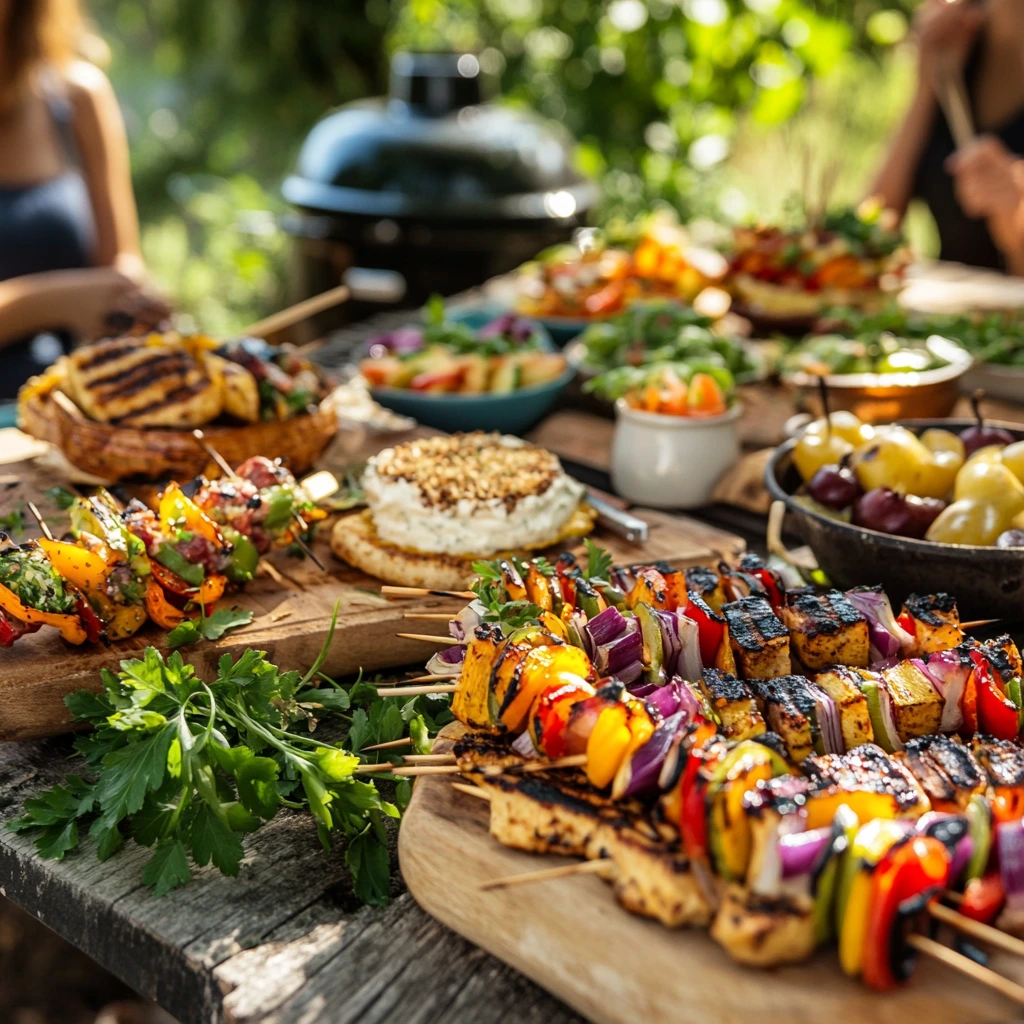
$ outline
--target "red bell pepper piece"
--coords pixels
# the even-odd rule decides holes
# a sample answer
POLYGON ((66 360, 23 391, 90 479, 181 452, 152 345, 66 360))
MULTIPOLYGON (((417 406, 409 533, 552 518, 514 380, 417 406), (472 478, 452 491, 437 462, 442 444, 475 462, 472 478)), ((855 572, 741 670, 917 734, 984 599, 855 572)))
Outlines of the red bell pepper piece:
POLYGON ((1005 900, 1005 896, 1000 871, 995 871, 978 878, 971 879, 966 885, 962 900, 957 910, 966 917, 988 924, 995 920, 1005 900))
POLYGON ((531 734, 535 746, 551 760, 564 756, 566 752, 566 731, 569 715, 573 705, 594 695, 594 687, 581 683, 558 683, 546 687, 537 698, 530 715, 531 734))
POLYGON ((892 989, 909 975, 913 960, 904 955, 899 947, 902 942, 902 924, 905 917, 918 913, 929 899, 936 895, 946 886, 950 865, 950 854, 937 838, 917 836, 891 850, 879 864, 872 877, 871 909, 864 938, 863 979, 868 986, 881 991, 892 989))
POLYGON ((1005 697, 997 685, 990 665, 981 653, 971 651, 970 656, 975 666, 972 674, 976 685, 978 711, 977 716, 981 730, 1000 739, 1015 739, 1019 730, 1018 708, 1005 697))
POLYGON ((975 671, 972 670, 967 679, 961 699, 961 708, 964 719, 963 732, 968 735, 972 735, 978 732, 978 688, 975 671))
POLYGON ((764 586, 766 596, 773 609, 777 611, 783 606, 783 595, 775 574, 772 570, 765 566, 754 570, 749 573, 764 586))
POLYGON ((702 662, 705 667, 711 667, 715 665, 718 651, 724 637, 725 620, 711 609, 701 597, 691 591, 684 615, 697 623, 700 650, 702 662))
POLYGON ((42 626, 38 623, 29 624, 23 622, 15 617, 6 613, 0 608, 0 648, 7 648, 12 646, 21 636, 38 631, 42 626))
POLYGON ((105 637, 105 626, 83 594, 78 594, 76 602, 76 611, 85 629, 89 642, 96 643, 105 637))
POLYGON ((896 619, 899 626, 912 636, 916 636, 916 627, 914 617, 908 612, 902 612, 896 619))
POLYGON ((716 727, 711 723, 702 721, 689 739, 689 754, 680 784, 681 808, 680 833, 684 849, 691 860, 707 860, 707 809, 705 803, 705 796, 710 780, 701 769, 706 766, 710 767, 720 759, 726 751, 725 745, 712 742, 717 732, 716 727))

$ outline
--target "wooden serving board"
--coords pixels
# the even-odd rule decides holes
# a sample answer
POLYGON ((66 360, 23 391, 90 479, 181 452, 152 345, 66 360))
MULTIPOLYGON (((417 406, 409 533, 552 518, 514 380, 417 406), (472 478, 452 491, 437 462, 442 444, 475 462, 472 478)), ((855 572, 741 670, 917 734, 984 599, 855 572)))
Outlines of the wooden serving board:
MULTIPOLYGON (((764 971, 740 967, 702 930, 674 931, 621 909, 608 885, 594 876, 581 876, 481 892, 481 882, 569 861, 506 849, 488 834, 489 805, 452 788, 450 776, 419 777, 399 835, 400 868, 410 891, 419 904, 436 919, 509 964, 598 1024, 819 1024, 826 1021, 847 1024, 976 1024, 1019 1019, 1014 1004, 922 957, 911 983, 896 992, 879 994, 842 975, 834 948, 823 949, 807 964, 764 971)), ((1024 982, 1024 962, 1001 953, 990 961, 994 970, 1024 982)), ((446 729, 440 735, 434 749, 447 750, 446 729)))
MULTIPOLYGON (((264 650, 277 663, 289 668, 306 668, 312 663, 325 641, 335 602, 340 602, 335 638, 324 671, 333 676, 343 676, 360 670, 374 671, 425 662, 433 652, 426 643, 396 638, 396 631, 444 634, 443 622, 404 622, 405 612, 457 609, 457 602, 432 597, 392 603, 380 596, 380 582, 344 564, 331 554, 327 540, 332 524, 328 521, 320 527, 315 551, 329 571, 323 574, 311 562, 295 560, 280 552, 271 559, 283 581, 261 574, 240 592, 227 595, 220 605, 252 609, 255 621, 214 643, 202 642, 181 651, 203 677, 210 678, 222 653, 238 654, 250 647, 264 650)), ((37 738, 67 731, 70 727, 63 696, 81 688, 98 688, 101 668, 116 669, 121 659, 137 657, 148 644, 164 649, 164 632, 149 622, 134 638, 105 647, 99 645, 69 646, 51 629, 23 637, 10 649, 0 650, 0 741, 37 738)), ((701 523, 652 511, 638 510, 651 527, 648 543, 638 547, 599 529, 593 536, 622 564, 663 560, 675 566, 709 564, 741 554, 745 545, 741 538, 701 523)), ((42 496, 54 482, 33 462, 23 462, 0 466, 0 516, 33 499, 56 531, 64 529, 62 514, 42 496)))

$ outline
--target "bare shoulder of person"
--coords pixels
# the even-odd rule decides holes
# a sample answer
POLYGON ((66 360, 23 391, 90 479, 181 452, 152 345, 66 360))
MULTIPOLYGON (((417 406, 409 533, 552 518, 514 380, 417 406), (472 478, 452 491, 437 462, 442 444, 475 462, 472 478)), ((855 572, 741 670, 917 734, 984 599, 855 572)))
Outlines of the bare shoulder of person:
POLYGON ((105 73, 96 65, 84 60, 71 62, 63 72, 68 91, 68 95, 75 107, 76 113, 84 117, 91 117, 100 121, 109 110, 111 104, 116 104, 112 87, 105 73))

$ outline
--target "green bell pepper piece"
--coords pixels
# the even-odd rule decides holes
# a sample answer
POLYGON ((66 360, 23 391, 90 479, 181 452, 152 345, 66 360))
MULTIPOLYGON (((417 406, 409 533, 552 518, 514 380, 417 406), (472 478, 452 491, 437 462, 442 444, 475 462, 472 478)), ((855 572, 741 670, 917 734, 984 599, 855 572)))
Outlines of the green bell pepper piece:
POLYGON ((982 796, 975 793, 964 811, 968 820, 969 834, 973 841, 973 852, 963 872, 963 883, 983 876, 989 860, 993 835, 991 812, 987 802, 982 796))
POLYGON ((878 689, 878 683, 873 680, 863 680, 859 686, 866 698, 870 721, 874 735, 874 740, 882 749, 891 754, 895 752, 889 739, 888 733, 883 720, 878 689))
POLYGON ((657 684, 663 681, 663 672, 664 652, 662 635, 660 625, 655 610, 648 605, 641 603, 634 609, 637 620, 640 626, 643 644, 643 657, 645 676, 650 682, 657 684))
POLYGON ((160 545, 155 555, 156 560, 190 584, 197 587, 201 586, 205 578, 205 570, 204 566, 191 563, 172 546, 165 543, 160 545))
POLYGON ((225 574, 230 581, 237 584, 241 584, 253 580, 260 557, 259 552, 248 538, 234 530, 224 529, 223 533, 226 540, 232 545, 233 549, 229 560, 225 568, 225 574))

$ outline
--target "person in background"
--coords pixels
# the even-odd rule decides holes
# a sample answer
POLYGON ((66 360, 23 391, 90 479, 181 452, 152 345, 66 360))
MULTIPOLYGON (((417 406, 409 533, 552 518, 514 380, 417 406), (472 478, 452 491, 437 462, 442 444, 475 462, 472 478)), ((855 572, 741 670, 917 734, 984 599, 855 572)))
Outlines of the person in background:
POLYGON ((134 326, 154 326, 170 314, 167 306, 145 288, 136 210, 130 179, 126 135, 120 111, 109 82, 99 68, 75 57, 83 29, 77 0, 0 0, 0 369, 0 399, 13 398, 26 379, 55 361, 74 341, 92 339, 134 326))
POLYGON ((873 192, 902 217, 911 198, 919 197, 927 203, 938 227, 942 259, 1024 275, 1024 17, 1024 4, 1017 0, 924 0, 914 19, 918 51, 918 78, 915 96, 874 183, 873 192), (951 72, 962 76, 977 137, 958 151, 938 101, 938 89, 951 72))

